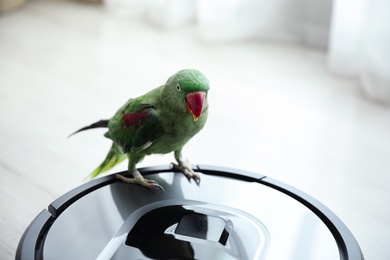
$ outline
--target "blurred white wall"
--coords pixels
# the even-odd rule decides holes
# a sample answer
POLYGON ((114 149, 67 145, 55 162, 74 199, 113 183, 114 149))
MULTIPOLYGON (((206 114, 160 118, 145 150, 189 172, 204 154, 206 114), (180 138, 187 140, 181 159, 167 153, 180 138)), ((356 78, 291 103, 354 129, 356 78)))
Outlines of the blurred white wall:
MULTIPOLYGON (((207 42, 234 42, 248 40, 276 41, 297 44, 321 49, 328 52, 328 68, 336 74, 354 78, 362 91, 369 99, 382 104, 390 105, 390 49, 390 0, 275 0, 271 1, 263 0, 156 0, 78 0, 85 2, 98 2, 103 1, 106 6, 122 14, 136 10, 151 24, 159 28, 170 30, 190 24, 195 24, 199 38, 207 42)), ((25 2, 24 0, 0 0, 0 11, 14 8, 25 2)))
POLYGON ((146 12, 146 19, 155 25, 166 29, 170 29, 182 26, 190 22, 196 21, 199 35, 203 40, 210 41, 219 41, 260 40, 268 39, 273 40, 279 40, 297 43, 302 43, 322 48, 326 48, 328 41, 332 2, 332 0, 318 0, 314 1, 306 0, 276 0, 272 1, 260 0, 231 0, 223 1, 191 0, 187 1, 175 0, 149 0, 141 2, 146 12))
POLYGON ((199 0, 197 15, 201 37, 208 40, 247 40, 258 39, 279 40, 296 43, 300 43, 323 48, 327 47, 331 10, 331 0, 319 0, 315 1, 301 0, 277 0, 273 1, 259 0, 243 0, 215 1, 199 0))
POLYGON ((390 1, 386 0, 277 0, 270 1, 262 0, 226 0, 222 1, 194 0, 189 1, 173 0, 149 0, 142 1, 146 14, 146 19, 155 25, 165 29, 173 29, 195 21, 200 39, 207 41, 221 41, 226 42, 248 40, 273 40, 299 44, 323 49, 328 51, 329 70, 341 75, 356 77, 363 91, 370 99, 390 106, 390 51, 390 1))

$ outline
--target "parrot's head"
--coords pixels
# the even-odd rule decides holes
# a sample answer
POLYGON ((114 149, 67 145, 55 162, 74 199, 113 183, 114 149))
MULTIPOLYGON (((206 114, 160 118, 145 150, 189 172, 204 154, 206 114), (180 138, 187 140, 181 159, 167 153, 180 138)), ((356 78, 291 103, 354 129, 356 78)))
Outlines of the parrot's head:
POLYGON ((200 118, 202 114, 208 107, 207 96, 209 88, 209 82, 207 78, 199 71, 191 69, 186 69, 178 72, 171 76, 167 81, 164 86, 163 91, 163 95, 169 103, 180 111, 191 113, 195 122, 200 118))

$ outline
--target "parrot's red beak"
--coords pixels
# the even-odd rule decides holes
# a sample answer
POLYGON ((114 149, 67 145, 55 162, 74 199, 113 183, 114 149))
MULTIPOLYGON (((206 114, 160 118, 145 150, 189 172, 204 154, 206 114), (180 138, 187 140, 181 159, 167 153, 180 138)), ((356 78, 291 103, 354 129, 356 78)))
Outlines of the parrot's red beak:
POLYGON ((194 121, 197 121, 200 117, 202 114, 204 102, 206 95, 206 93, 202 91, 199 92, 191 93, 186 96, 187 103, 187 107, 189 111, 193 116, 194 117, 194 121))

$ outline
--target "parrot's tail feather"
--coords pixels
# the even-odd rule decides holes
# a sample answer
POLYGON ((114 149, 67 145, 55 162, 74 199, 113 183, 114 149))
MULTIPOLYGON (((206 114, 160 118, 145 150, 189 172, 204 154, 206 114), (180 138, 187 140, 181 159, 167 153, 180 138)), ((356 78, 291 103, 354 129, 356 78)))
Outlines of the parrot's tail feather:
POLYGON ((83 131, 90 129, 97 128, 107 128, 108 126, 108 124, 109 120, 101 120, 99 121, 94 123, 88 126, 84 127, 69 135, 68 137, 70 137, 75 134, 80 132, 83 131))
POLYGON ((127 157, 119 146, 113 143, 111 148, 105 159, 101 164, 101 165, 94 170, 90 175, 90 179, 92 179, 105 172, 109 170, 121 162, 127 157))

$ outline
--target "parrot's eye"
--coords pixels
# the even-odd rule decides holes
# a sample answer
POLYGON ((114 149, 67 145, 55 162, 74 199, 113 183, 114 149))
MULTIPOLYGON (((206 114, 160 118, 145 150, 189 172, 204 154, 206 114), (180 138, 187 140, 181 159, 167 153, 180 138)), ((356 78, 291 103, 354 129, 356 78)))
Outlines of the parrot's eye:
POLYGON ((182 90, 179 84, 178 83, 176 87, 177 91, 182 91, 182 90))

